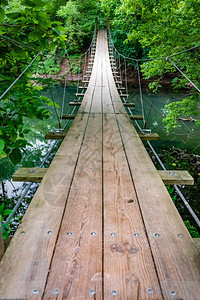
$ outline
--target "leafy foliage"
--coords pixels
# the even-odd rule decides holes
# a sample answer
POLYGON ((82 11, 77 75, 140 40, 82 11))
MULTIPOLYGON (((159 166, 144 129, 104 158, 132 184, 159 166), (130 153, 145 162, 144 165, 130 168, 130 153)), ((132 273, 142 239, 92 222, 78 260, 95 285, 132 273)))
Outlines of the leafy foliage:
POLYGON ((189 220, 185 220, 187 221, 184 221, 185 225, 190 233, 193 239, 194 238, 200 238, 200 235, 194 226, 190 224, 189 220))
MULTIPOLYGON (((168 0, 164 1, 160 0, 155 1, 149 0, 101 0, 102 9, 109 19, 110 17, 115 45, 122 53, 135 58, 164 58, 182 51, 188 48, 199 46, 200 34, 199 28, 200 24, 200 2, 197 0, 168 0), (124 50, 120 49, 119 45, 122 39, 125 41, 124 50), (127 50, 127 45, 133 51, 127 50)), ((186 88, 191 87, 186 78, 179 73, 169 60, 163 59, 154 59, 156 60, 145 61, 141 63, 141 68, 145 79, 154 78, 155 82, 149 86, 155 91, 161 86, 160 84, 163 74, 170 73, 175 74, 172 84, 175 89, 186 88)), ((200 78, 199 60, 200 62, 199 48, 196 48, 191 51, 185 52, 180 55, 171 58, 174 63, 197 85, 200 78)), ((175 105, 168 108, 169 113, 165 119, 167 132, 178 126, 176 121, 184 112, 186 116, 191 115, 195 115, 198 108, 199 97, 195 96, 192 99, 191 95, 188 99, 184 99, 182 104, 175 105), (183 106, 189 104, 189 109, 183 106), (175 112, 172 113, 172 107, 175 112)))
MULTIPOLYGON (((2 24, 0 24, 0 33, 1 37, 0 44, 1 51, 0 56, 0 89, 1 95, 21 73, 37 53, 46 50, 52 51, 56 46, 65 46, 66 36, 61 34, 60 28, 55 20, 52 22, 45 6, 45 1, 30 0, 14 1, 1 1, 1 12, 0 16, 2 24)), ((2 99, 0 105, 0 154, 2 158, 8 155, 11 161, 15 164, 19 163, 22 155, 21 150, 25 151, 26 146, 29 145, 25 137, 29 129, 24 128, 23 117, 45 119, 50 115, 44 105, 51 104, 47 97, 41 97, 41 87, 37 87, 30 83, 30 79, 31 73, 27 73, 35 71, 30 69, 22 76, 2 99)), ((35 63, 40 64, 40 56, 39 56, 35 63)))
POLYGON ((68 53, 71 54, 75 52, 78 52, 84 48, 85 46, 88 47, 88 42, 91 38, 93 33, 94 27, 98 19, 99 11, 99 1, 86 0, 82 1, 68 0, 65 6, 61 6, 59 10, 57 11, 57 15, 60 21, 64 22, 65 31, 67 38, 67 45, 68 53))
MULTIPOLYGON (((12 213, 13 211, 13 210, 5 208, 5 203, 2 203, 0 206, 0 220, 1 222, 5 221, 6 217, 12 213)), ((6 239, 9 235, 10 230, 11 232, 10 222, 7 224, 3 223, 1 224, 2 228, 2 233, 3 239, 6 239)))

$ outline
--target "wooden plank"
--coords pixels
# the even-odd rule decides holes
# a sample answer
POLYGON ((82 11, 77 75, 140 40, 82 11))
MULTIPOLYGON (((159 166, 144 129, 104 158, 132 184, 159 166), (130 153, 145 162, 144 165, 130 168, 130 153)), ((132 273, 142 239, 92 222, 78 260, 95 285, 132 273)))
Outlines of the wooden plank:
POLYGON ((73 102, 69 102, 69 105, 72 106, 80 106, 82 102, 75 101, 73 102))
POLYGON ((65 138, 66 134, 67 133, 59 133, 49 132, 45 135, 45 139, 53 139, 58 140, 56 139, 61 139, 61 140, 65 138))
POLYGON ((125 87, 117 87, 117 90, 125 90, 125 87))
POLYGON ((122 104, 126 107, 135 107, 135 103, 127 102, 126 102, 122 104))
POLYGON ((14 181, 32 182, 41 182, 43 178, 47 171, 47 168, 40 168, 34 167, 36 168, 18 168, 18 170, 13 174, 12 179, 14 181))
POLYGON ((133 120, 143 120, 143 116, 141 115, 129 115, 130 119, 133 120))
MULTIPOLYGON (((120 97, 129 97, 129 94, 119 94, 120 97)), ((125 104, 126 104, 126 103, 125 102, 125 104)), ((128 104, 129 104, 129 103, 128 102, 128 104)))
POLYGON ((2 233, 1 224, 1 217, 0 220, 0 262, 2 257, 3 257, 4 251, 4 245, 2 233))
POLYGON ((142 141, 146 141, 149 140, 150 141, 155 140, 159 140, 160 138, 158 134, 157 133, 153 133, 147 134, 148 133, 144 134, 146 133, 140 133, 138 134, 142 141))
POLYGON ((22 222, 11 241, 6 251, 0 264, 0 299, 41 299, 43 294, 57 238, 66 203, 66 199, 70 188, 81 147, 88 119, 88 115, 84 114, 79 114, 76 118, 69 130, 68 134, 62 143, 46 174, 29 206, 28 210, 23 218, 22 222))
POLYGON ((45 291, 44 299, 56 299, 55 291, 59 291, 58 294, 59 299, 102 299, 102 116, 99 114, 92 114, 90 117, 85 137, 81 151, 75 174, 62 223, 59 236, 51 266, 45 291))
POLYGON ((103 151, 104 163, 103 167, 104 189, 103 187, 104 195, 104 299, 162 299, 160 288, 154 264, 140 211, 137 198, 127 162, 124 152, 119 132, 114 114, 104 115, 103 130, 103 142, 104 146, 103 151))
POLYGON ((124 145, 126 154, 131 171, 140 205, 143 218, 147 232, 159 279, 160 284, 162 288, 162 294, 165 299, 198 299, 200 291, 200 269, 197 251, 191 238, 167 191, 163 186, 164 185, 159 175, 143 146, 132 124, 127 116, 118 113, 117 118, 124 145))
POLYGON ((193 238, 194 243, 197 250, 200 256, 200 238, 193 238))
POLYGON ((62 117, 62 119, 73 120, 75 119, 76 115, 77 114, 64 114, 62 117))
MULTIPOLYGON (((196 249, 192 240, 161 179, 141 141, 127 114, 118 113, 116 116, 126 155, 134 183, 140 207, 152 253, 164 299, 198 299, 200 291, 200 261, 196 249)), ((111 86, 110 90, 115 111, 118 112, 122 110, 120 106, 120 99, 112 85, 114 80, 110 78, 111 86)))
POLYGON ((83 96, 83 98, 85 94, 83 93, 75 93, 75 95, 76 97, 83 96))
POLYGON ((161 178, 165 185, 179 185, 177 184, 184 185, 194 185, 194 180, 191 175, 190 175, 188 171, 166 170, 168 171, 162 170, 158 170, 158 172, 161 178))

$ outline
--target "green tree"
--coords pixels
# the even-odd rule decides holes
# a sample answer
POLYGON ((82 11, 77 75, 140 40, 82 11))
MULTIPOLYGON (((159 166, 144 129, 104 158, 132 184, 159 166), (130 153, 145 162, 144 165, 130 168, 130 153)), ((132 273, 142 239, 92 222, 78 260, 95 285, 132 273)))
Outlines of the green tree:
MULTIPOLYGON (((144 78, 147 79, 154 77, 155 82, 149 86, 155 90, 160 86, 160 80, 165 73, 174 73, 175 75, 172 81, 172 85, 175 89, 186 88, 190 87, 190 85, 185 77, 180 74, 169 60, 163 59, 158 59, 154 60, 154 58, 163 58, 180 52, 188 48, 199 46, 200 34, 199 28, 200 26, 200 2, 197 0, 168 0, 164 1, 158 0, 154 1, 150 0, 125 0, 121 1, 115 0, 101 0, 104 11, 107 9, 107 15, 111 20, 111 24, 114 29, 114 36, 117 25, 126 32, 127 37, 125 41, 129 46, 138 44, 139 48, 142 47, 145 51, 138 51, 133 58, 148 58, 153 60, 140 62, 144 78), (122 23, 120 20, 120 14, 124 14, 124 18, 121 17, 122 23)), ((198 104, 200 100, 199 94, 195 94, 195 90, 192 90, 193 95, 175 104, 171 105, 167 108, 168 113, 165 119, 167 125, 166 126, 168 132, 178 125, 178 118, 181 116, 188 116, 197 115, 198 109, 198 104)), ((172 60, 197 86, 200 78, 199 59, 199 48, 194 48, 192 51, 184 52, 180 55, 172 57, 172 60)), ((127 55, 131 54, 127 50, 127 55)))
POLYGON ((69 54, 73 54, 76 52, 81 52, 88 47, 88 44, 92 37, 95 25, 98 19, 99 11, 100 7, 99 5, 99 1, 84 0, 78 1, 73 0, 69 0, 65 6, 61 6, 59 10, 57 11, 57 15, 62 22, 64 23, 66 31, 67 41, 67 47, 69 54))
MULTIPOLYGON (((46 10, 44 1, 36 0, 11 1, 1 0, 0 5, 0 61, 0 95, 2 95, 38 53, 45 50, 53 51, 58 45, 65 45, 66 36, 61 34, 60 27, 60 22, 51 21, 49 16, 46 10)), ((0 107, 0 154, 2 158, 8 155, 15 165, 21 160, 21 150, 24 150, 28 143, 25 137, 28 130, 24 128, 23 117, 43 119, 48 118, 49 113, 44 105, 51 103, 47 97, 41 97, 41 87, 37 87, 30 81, 31 73, 31 68, 27 71, 1 100, 0 107)), ((37 59, 40 60, 40 54, 37 59)))

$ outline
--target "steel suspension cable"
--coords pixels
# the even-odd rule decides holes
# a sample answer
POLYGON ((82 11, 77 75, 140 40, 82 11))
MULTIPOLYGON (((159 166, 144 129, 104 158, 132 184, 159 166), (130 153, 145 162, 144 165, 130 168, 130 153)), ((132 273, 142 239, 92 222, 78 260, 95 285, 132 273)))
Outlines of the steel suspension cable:
POLYGON ((62 122, 64 110, 65 99, 66 93, 67 79, 67 75, 66 73, 64 84, 63 97, 62 102, 61 113, 60 118, 60 122, 62 122))
POLYGON ((200 89, 185 75, 178 67, 173 61, 168 58, 170 57, 167 57, 166 60, 171 62, 176 69, 191 83, 200 94, 200 89))
POLYGON ((15 80, 7 89, 0 97, 0 101, 8 92, 16 83, 22 76, 27 70, 35 61, 39 55, 43 55, 42 54, 40 51, 29 64, 24 70, 15 80))
POLYGON ((125 68, 125 84, 126 94, 128 94, 128 90, 127 77, 127 65, 126 58, 124 58, 125 68))
POLYGON ((140 73, 140 67, 138 61, 137 63, 137 68, 138 76, 138 80, 140 95, 141 107, 143 119, 143 125, 145 129, 145 127, 146 123, 144 111, 143 95, 142 92, 141 80, 140 73))
MULTIPOLYGON (((58 121, 59 128, 61 128, 61 124, 57 109, 56 110, 56 105, 54 99, 51 86, 50 85, 49 90, 51 99, 53 103, 54 110, 56 115, 56 117, 58 121)), ((41 57, 41 59, 42 63, 45 74, 46 79, 48 79, 48 78, 44 62, 43 58, 43 54, 41 57)))

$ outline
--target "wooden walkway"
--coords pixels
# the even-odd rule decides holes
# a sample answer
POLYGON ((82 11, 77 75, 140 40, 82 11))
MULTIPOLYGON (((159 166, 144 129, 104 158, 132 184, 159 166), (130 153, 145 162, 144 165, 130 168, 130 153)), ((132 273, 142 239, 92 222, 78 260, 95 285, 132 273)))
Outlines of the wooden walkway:
POLYGON ((2 260, 0 267, 0 299, 134 299, 200 299, 199 260, 197 250, 158 173, 150 159, 124 108, 115 85, 109 60, 106 31, 98 31, 97 48, 91 78, 79 111, 43 179, 23 219, 2 260))

